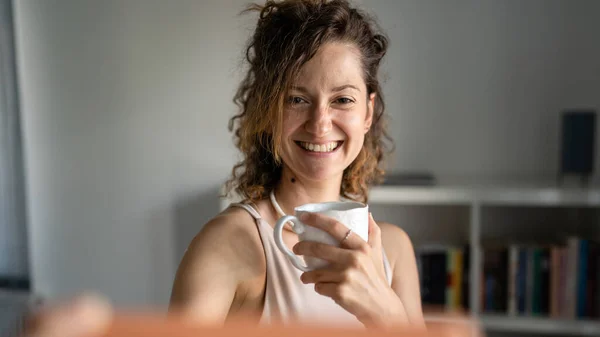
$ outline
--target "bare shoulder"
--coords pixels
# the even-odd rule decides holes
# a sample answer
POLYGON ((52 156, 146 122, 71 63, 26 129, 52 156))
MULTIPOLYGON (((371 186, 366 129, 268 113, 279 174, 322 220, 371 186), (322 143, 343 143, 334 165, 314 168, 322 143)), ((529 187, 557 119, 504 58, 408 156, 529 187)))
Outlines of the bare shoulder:
POLYGON ((256 227, 254 218, 245 210, 240 207, 230 207, 219 214, 206 223, 196 236, 192 240, 187 249, 186 254, 191 259, 198 258, 198 254, 202 254, 211 251, 218 252, 221 257, 226 257, 230 258, 229 263, 238 263, 244 266, 249 266, 260 269, 261 262, 265 263, 261 240, 256 227))
POLYGON ((209 237, 216 236, 227 240, 241 238, 249 239, 253 238, 260 239, 254 223, 255 221, 253 217, 244 209, 240 207, 229 207, 207 222, 202 228, 192 241, 192 245, 195 241, 202 240, 209 235, 209 237))
POLYGON ((398 265, 405 265, 407 260, 413 260, 415 259, 413 243, 409 236, 400 226, 385 222, 377 222, 378 226, 380 227, 383 247, 393 269, 398 265))
POLYGON ((266 265, 262 243, 252 216, 244 209, 237 207, 231 207, 207 222, 189 244, 179 265, 176 273, 172 291, 171 304, 176 305, 187 305, 191 310, 202 311, 198 307, 204 308, 210 305, 223 311, 227 310, 234 299, 235 294, 250 284, 260 283, 264 276, 266 265), (218 296, 209 296, 210 293, 222 293, 218 296), (220 303, 208 303, 216 298, 220 303))
POLYGON ((410 241, 410 239, 408 235, 400 226, 386 222, 379 221, 377 224, 380 228, 382 233, 382 240, 385 240, 387 235, 392 237, 389 239, 400 240, 406 240, 410 241))

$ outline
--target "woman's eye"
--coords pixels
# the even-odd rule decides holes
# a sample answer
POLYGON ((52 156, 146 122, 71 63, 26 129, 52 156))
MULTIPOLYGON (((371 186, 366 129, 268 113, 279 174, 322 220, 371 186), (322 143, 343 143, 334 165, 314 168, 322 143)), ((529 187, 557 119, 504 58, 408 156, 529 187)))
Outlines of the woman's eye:
POLYGON ((303 103, 305 101, 300 97, 296 96, 292 96, 290 97, 289 97, 288 101, 290 104, 295 105, 303 103))
POLYGON ((341 97, 336 100, 337 103, 344 104, 349 104, 355 102, 351 99, 346 97, 341 97))

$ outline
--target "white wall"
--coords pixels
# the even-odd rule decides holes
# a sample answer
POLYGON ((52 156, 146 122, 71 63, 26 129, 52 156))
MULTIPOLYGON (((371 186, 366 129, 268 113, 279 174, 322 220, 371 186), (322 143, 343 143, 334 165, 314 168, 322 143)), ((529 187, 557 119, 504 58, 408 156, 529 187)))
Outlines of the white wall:
MULTIPOLYGON (((158 0, 98 1, 61 0, 45 1, 24 0, 15 2, 24 129, 32 274, 35 288, 49 296, 63 296, 90 287, 109 295, 118 304, 165 304, 177 262, 192 236, 218 209, 217 188, 229 172, 236 155, 225 127, 235 109, 230 100, 240 75, 238 68, 250 18, 236 17, 246 1, 162 1, 158 0)), ((439 174, 505 175, 510 174, 537 175, 555 174, 559 110, 578 105, 600 106, 600 47, 594 39, 600 25, 594 17, 600 5, 597 1, 441 1, 362 1, 377 13, 391 38, 391 47, 385 68, 388 78, 385 88, 397 151, 394 168, 428 168, 439 174)))
POLYGON ((166 303, 176 264, 191 237, 207 219, 218 211, 217 187, 226 178, 235 157, 230 136, 226 129, 229 116, 235 111, 231 99, 238 77, 237 64, 242 55, 243 27, 236 17, 245 1, 112 1, 17 1, 16 6, 27 171, 33 284, 40 292, 52 296, 63 296, 82 289, 92 288, 107 294, 118 303, 166 303))
POLYGON ((390 35, 391 45, 386 67, 389 77, 384 89, 393 119, 392 132, 398 146, 391 167, 402 169, 428 169, 441 176, 526 176, 540 178, 554 178, 558 170, 559 114, 564 108, 593 107, 600 110, 600 22, 597 17, 600 12, 600 2, 593 0, 574 1, 562 0, 450 0, 361 1, 371 6, 390 35))

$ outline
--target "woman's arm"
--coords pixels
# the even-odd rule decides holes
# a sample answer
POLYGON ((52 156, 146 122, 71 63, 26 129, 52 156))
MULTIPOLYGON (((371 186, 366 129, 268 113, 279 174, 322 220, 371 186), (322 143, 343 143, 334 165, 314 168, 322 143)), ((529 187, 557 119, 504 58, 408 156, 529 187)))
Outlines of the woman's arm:
POLYGON ((381 230, 382 244, 391 266, 392 270, 392 282, 391 287, 401 300, 404 306, 405 311, 411 324, 416 325, 424 325, 424 321, 421 302, 420 287, 419 277, 413 245, 408 235, 399 227, 391 224, 383 222, 379 224, 381 230))
POLYGON ((185 253, 175 277, 172 292, 169 311, 193 322, 221 324, 225 321, 236 298, 237 293, 244 282, 251 281, 261 276, 261 271, 266 269, 259 236, 252 219, 246 212, 240 209, 228 211, 226 215, 219 216, 209 222, 192 241, 185 253))

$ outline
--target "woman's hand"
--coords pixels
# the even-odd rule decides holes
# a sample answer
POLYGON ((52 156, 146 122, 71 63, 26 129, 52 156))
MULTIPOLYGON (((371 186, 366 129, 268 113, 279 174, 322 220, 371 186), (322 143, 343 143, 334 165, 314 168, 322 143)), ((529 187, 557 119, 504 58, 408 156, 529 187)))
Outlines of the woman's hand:
POLYGON ((103 298, 93 295, 82 295, 69 301, 51 306, 43 308, 27 318, 24 337, 87 337, 100 336, 108 329, 112 319, 113 311, 109 303, 103 298))
POLYGON ((317 293, 331 298, 346 310, 355 315, 366 327, 394 327, 408 324, 407 316, 402 303, 400 299, 388 284, 385 273, 380 228, 369 214, 369 241, 367 242, 353 232, 344 240, 348 230, 346 226, 334 219, 317 213, 304 213, 300 220, 307 225, 322 229, 342 243, 340 247, 316 242, 302 241, 296 244, 293 249, 296 254, 320 258, 330 262, 328 267, 303 273, 301 277, 302 282, 306 284, 313 283, 317 293))

